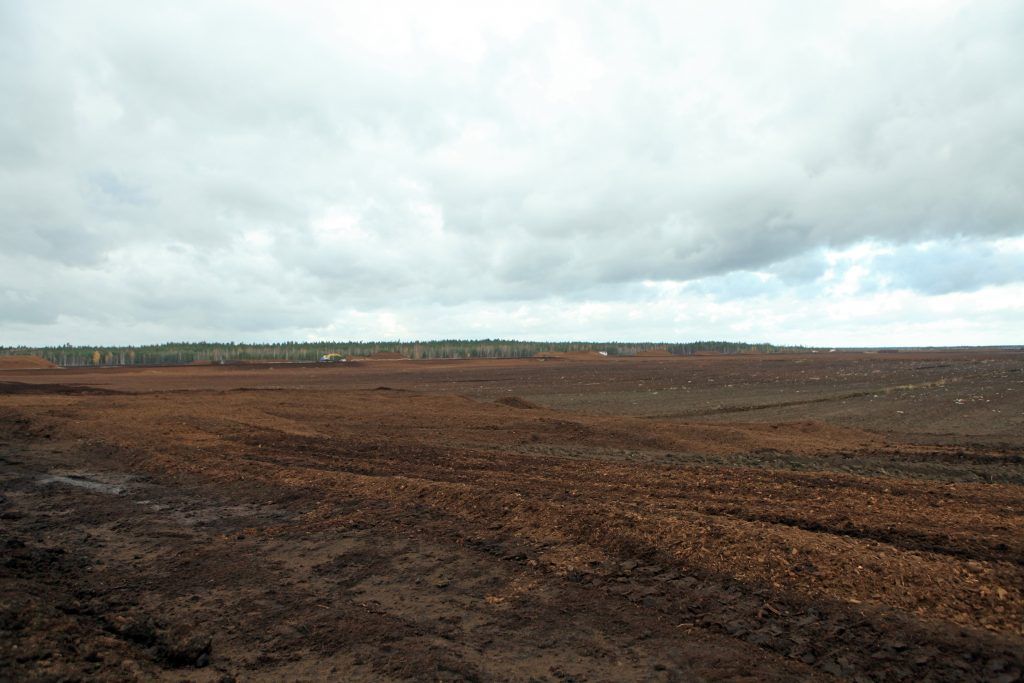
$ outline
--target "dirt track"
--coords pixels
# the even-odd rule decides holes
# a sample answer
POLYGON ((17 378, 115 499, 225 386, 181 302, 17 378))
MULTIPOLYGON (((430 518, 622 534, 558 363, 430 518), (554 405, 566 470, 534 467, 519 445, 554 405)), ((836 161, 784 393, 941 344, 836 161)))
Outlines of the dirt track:
POLYGON ((1018 680, 1024 661, 1024 353, 948 353, 445 362, 378 361, 326 366, 283 365, 0 372, 0 521, 5 556, 0 568, 0 669, 12 678, 337 679, 687 680, 712 679, 1018 680))

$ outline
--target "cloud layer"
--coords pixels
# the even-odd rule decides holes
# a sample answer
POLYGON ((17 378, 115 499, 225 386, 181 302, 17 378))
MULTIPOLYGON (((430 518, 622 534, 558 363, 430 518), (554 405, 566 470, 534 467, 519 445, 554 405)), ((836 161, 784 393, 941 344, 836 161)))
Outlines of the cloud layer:
POLYGON ((595 5, 524 3, 511 8, 449 4, 240 3, 14 2, 0 10, 0 343, 104 343, 196 339, 346 338, 490 336, 669 340, 713 337, 826 344, 1019 343, 1024 337, 1024 80, 1024 8, 1018 3, 900 2, 595 5))

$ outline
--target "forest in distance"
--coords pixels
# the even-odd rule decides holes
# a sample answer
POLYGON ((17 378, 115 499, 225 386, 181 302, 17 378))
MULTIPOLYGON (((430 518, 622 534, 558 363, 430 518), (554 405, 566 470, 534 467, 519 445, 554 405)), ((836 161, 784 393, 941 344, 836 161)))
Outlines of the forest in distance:
POLYGON ((321 341, 315 342, 247 343, 184 342, 131 346, 103 346, 71 345, 35 347, 0 347, 0 355, 36 355, 62 367, 182 364, 198 362, 225 363, 251 361, 315 362, 324 355, 333 353, 357 357, 380 353, 398 353, 410 359, 524 358, 545 352, 602 352, 612 356, 629 356, 648 351, 663 350, 675 355, 691 355, 697 353, 768 353, 807 352, 808 347, 719 341, 698 341, 682 343, 554 342, 485 339, 481 340, 463 340, 348 342, 321 341))

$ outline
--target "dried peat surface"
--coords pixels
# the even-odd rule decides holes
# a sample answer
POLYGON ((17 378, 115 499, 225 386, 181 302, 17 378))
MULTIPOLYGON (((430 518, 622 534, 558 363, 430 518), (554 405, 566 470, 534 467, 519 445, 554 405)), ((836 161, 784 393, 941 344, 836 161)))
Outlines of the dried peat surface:
POLYGON ((0 371, 0 665, 1 679, 376 680, 670 681, 709 680, 1020 680, 1024 659, 1024 353, 979 351, 915 353, 450 361, 0 371))

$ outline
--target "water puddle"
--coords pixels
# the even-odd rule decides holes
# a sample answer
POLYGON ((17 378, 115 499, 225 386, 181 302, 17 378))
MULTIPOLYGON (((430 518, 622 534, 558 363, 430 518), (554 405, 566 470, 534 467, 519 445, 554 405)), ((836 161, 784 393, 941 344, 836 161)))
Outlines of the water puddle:
POLYGON ((50 474, 44 476, 39 479, 39 483, 43 485, 54 484, 61 484, 79 487, 91 491, 113 495, 119 495, 124 492, 125 486, 102 482, 79 475, 68 475, 50 474))

